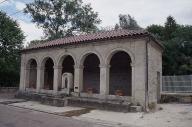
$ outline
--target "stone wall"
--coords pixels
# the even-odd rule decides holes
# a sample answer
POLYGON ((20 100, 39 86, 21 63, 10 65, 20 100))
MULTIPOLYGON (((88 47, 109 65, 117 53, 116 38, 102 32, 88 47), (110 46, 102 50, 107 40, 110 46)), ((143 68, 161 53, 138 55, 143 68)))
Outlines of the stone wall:
MULTIPOLYGON (((48 56, 52 59, 54 63, 54 89, 52 93, 57 93, 57 86, 61 83, 59 78, 57 74, 59 74, 59 68, 60 68, 59 64, 61 60, 64 56, 69 55, 74 59, 74 84, 75 92, 82 92, 83 84, 83 64, 84 60, 89 54, 93 53, 97 55, 100 61, 100 94, 104 96, 109 94, 109 73, 110 67, 109 63, 112 56, 119 51, 123 51, 130 55, 131 61, 131 74, 132 94, 131 98, 133 103, 138 103, 144 106, 145 102, 145 93, 146 71, 146 51, 145 47, 147 38, 139 38, 135 39, 127 39, 109 40, 97 42, 88 43, 72 45, 55 47, 50 48, 33 50, 22 53, 21 67, 20 88, 21 91, 24 91, 27 77, 26 76, 27 70, 25 69, 27 61, 33 58, 37 61, 37 87, 36 91, 39 92, 42 87, 41 87, 43 79, 42 74, 43 76, 43 67, 42 63, 48 56)), ((158 91, 154 90, 157 89, 150 84, 154 84, 156 71, 161 71, 161 60, 159 57, 162 53, 154 47, 151 47, 150 55, 154 55, 150 58, 152 62, 149 63, 151 68, 149 77, 151 77, 149 80, 150 86, 149 84, 150 90, 150 96, 149 100, 155 101, 156 97, 151 97, 158 91), (155 59, 158 58, 158 61, 155 59)))
POLYGON ((154 42, 150 42, 148 45, 148 69, 149 73, 148 76, 149 90, 148 94, 149 98, 149 104, 154 103, 155 103, 156 105, 157 101, 159 101, 160 97, 160 87, 162 82, 161 78, 162 79, 162 50, 160 49, 159 48, 154 42))

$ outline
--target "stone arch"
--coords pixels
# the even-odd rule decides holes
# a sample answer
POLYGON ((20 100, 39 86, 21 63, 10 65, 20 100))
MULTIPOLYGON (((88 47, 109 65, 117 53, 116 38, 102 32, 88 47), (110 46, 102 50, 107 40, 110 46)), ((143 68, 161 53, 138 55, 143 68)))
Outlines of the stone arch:
POLYGON ((33 57, 28 57, 30 58, 26 59, 26 64, 25 68, 27 69, 29 66, 32 59, 36 61, 38 67, 39 63, 39 59, 35 56, 31 56, 33 57))
POLYGON ((104 62, 102 57, 100 53, 96 51, 92 51, 88 50, 89 51, 86 51, 81 55, 79 60, 78 63, 79 66, 83 66, 83 63, 86 57, 91 54, 95 54, 99 59, 100 63, 100 65, 103 65, 104 62))
POLYGON ((26 88, 35 89, 36 89, 37 83, 37 62, 36 58, 31 58, 27 60, 26 69, 26 80, 27 80, 26 84, 26 88))
MULTIPOLYGON (((74 69, 75 71, 74 66, 76 65, 76 61, 75 56, 71 53, 61 53, 63 54, 59 55, 57 62, 58 70, 59 68, 58 81, 58 90, 61 90, 62 85, 63 81, 62 83, 62 78, 63 74, 68 73, 69 73, 73 76, 71 77, 74 77, 74 69)), ((74 82, 74 78, 72 78, 72 82, 74 82)))
POLYGON ((121 51, 127 52, 126 53, 130 56, 131 60, 131 65, 134 65, 135 61, 135 59, 134 55, 130 50, 120 47, 119 48, 115 48, 110 51, 107 55, 107 56, 105 60, 105 64, 108 65, 109 65, 111 59, 114 54, 121 51))
POLYGON ((100 67, 99 67, 101 63, 102 60, 103 62, 101 55, 100 57, 99 53, 95 52, 92 52, 88 51, 90 52, 85 52, 80 58, 80 66, 83 66, 83 92, 87 92, 98 93, 100 92, 100 67))
POLYGON ((50 58, 51 59, 52 59, 55 67, 56 63, 55 65, 56 62, 53 56, 49 55, 47 55, 42 57, 41 56, 40 62, 39 62, 41 67, 44 67, 46 60, 50 58))
POLYGON ((110 65, 109 76, 109 94, 113 94, 123 96, 132 96, 133 77, 132 70, 133 70, 132 65, 133 65, 135 61, 134 60, 133 54, 129 51, 121 48, 119 48, 111 51, 109 55, 107 56, 106 60, 106 64, 109 65, 110 65))
POLYGON ((66 52, 68 53, 64 52, 66 53, 61 53, 58 57, 57 61, 56 62, 56 66, 60 67, 61 65, 62 67, 62 63, 64 59, 68 56, 71 56, 73 58, 74 64, 75 66, 77 63, 77 61, 75 55, 72 53, 66 52))
POLYGON ((44 56, 41 61, 41 66, 43 70, 43 79, 42 84, 41 84, 43 89, 49 90, 53 90, 53 85, 54 73, 55 59, 54 61, 53 57, 49 56, 44 56))

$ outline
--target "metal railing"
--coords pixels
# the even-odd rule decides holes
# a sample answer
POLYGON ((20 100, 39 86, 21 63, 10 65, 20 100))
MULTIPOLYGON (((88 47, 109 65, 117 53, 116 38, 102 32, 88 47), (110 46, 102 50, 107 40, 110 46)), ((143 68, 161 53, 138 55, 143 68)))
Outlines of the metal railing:
POLYGON ((190 93, 192 94, 192 75, 182 75, 178 76, 163 76, 162 79, 162 92, 165 93, 190 93))

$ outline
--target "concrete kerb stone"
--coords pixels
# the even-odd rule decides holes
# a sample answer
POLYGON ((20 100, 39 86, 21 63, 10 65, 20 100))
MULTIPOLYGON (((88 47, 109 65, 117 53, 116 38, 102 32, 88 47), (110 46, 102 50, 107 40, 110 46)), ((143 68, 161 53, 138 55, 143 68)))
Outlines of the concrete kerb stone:
POLYGON ((17 97, 21 97, 27 100, 38 101, 42 104, 54 106, 60 107, 69 106, 81 107, 86 108, 90 108, 104 110, 108 110, 122 112, 138 112, 142 111, 142 106, 130 107, 134 105, 130 102, 124 100, 120 100, 112 99, 113 100, 105 99, 92 98, 80 97, 75 97, 71 96, 69 97, 65 97, 57 95, 50 95, 35 93, 26 92, 22 92, 18 94, 19 96, 17 97))
POLYGON ((20 98, 28 100, 37 101, 43 104, 54 106, 61 107, 63 107, 67 105, 67 98, 62 97, 62 96, 60 97, 56 95, 53 95, 49 94, 51 95, 46 94, 42 94, 33 92, 17 92, 19 93, 15 96, 18 98, 20 98))

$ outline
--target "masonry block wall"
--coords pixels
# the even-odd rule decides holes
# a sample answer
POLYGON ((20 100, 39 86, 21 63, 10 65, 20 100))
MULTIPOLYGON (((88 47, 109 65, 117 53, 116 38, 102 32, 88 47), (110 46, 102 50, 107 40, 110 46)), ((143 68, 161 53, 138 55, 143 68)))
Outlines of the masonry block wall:
POLYGON ((149 74, 149 78, 148 76, 149 82, 148 80, 149 84, 149 103, 157 103, 157 102, 160 98, 160 89, 161 89, 160 87, 162 82, 161 77, 162 79, 162 51, 152 40, 148 45, 148 56, 149 56, 148 60, 148 64, 149 68, 148 67, 149 74))
MULTIPOLYGON (((57 93, 58 87, 61 83, 59 76, 60 72, 60 67, 59 63, 62 58, 69 55, 73 58, 74 62, 74 91, 79 93, 83 92, 83 76, 84 61, 89 54, 94 54, 98 57, 99 61, 99 69, 100 81, 96 80, 90 81, 88 78, 88 84, 94 84, 96 83, 100 85, 99 88, 100 90, 98 91, 101 96, 108 96, 110 87, 110 61, 113 55, 118 52, 123 52, 127 53, 130 57, 131 62, 129 66, 130 70, 126 73, 122 73, 115 76, 112 74, 111 78, 113 78, 112 84, 118 85, 114 80, 119 80, 121 81, 117 83, 127 84, 127 88, 131 88, 132 89, 127 89, 128 93, 132 93, 129 96, 133 104, 139 103, 144 106, 145 102, 145 94, 146 72, 146 51, 145 47, 147 39, 146 37, 142 37, 138 38, 133 39, 129 38, 110 40, 80 44, 63 46, 33 50, 25 51, 27 52, 22 52, 21 61, 21 65, 20 90, 25 92, 26 88, 27 79, 26 74, 27 73, 26 66, 27 62, 31 59, 35 59, 37 63, 37 85, 36 92, 41 92, 42 88, 42 83, 44 79, 42 75, 44 75, 42 70, 44 69, 43 64, 44 59, 48 58, 48 57, 52 59, 54 64, 53 66, 54 70, 54 84, 52 93, 57 93), (125 76, 122 76, 127 74, 128 78, 119 78, 125 76), (131 85, 131 87, 128 86, 131 85)), ((156 85, 155 75, 158 71, 162 72, 161 69, 161 56, 162 52, 151 46, 149 52, 150 56, 149 69, 149 88, 150 86, 149 95, 149 101, 156 101, 157 92, 155 87, 156 85)), ((93 74, 89 76, 94 76, 93 74)))

